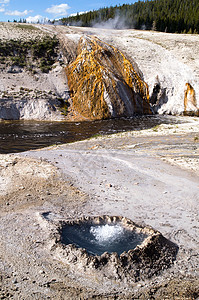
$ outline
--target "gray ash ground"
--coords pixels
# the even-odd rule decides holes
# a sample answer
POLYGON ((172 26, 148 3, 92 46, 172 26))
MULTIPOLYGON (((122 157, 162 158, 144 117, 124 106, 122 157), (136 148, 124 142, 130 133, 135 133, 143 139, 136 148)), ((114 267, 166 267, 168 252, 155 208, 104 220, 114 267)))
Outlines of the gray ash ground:
POLYGON ((0 234, 1 238, 0 249, 0 294, 2 299, 133 299, 197 299, 198 293, 198 182, 197 169, 193 168, 186 159, 191 157, 197 167, 198 143, 196 133, 178 134, 167 136, 160 135, 150 136, 137 136, 129 133, 119 136, 94 139, 73 144, 62 145, 40 150, 27 152, 19 156, 13 155, 0 155, 0 178, 1 182, 0 211, 0 234), (99 272, 94 276, 84 271, 80 265, 73 273, 64 260, 62 254, 53 247, 51 226, 39 219, 39 215, 45 212, 51 212, 63 219, 72 220, 86 216, 107 215, 120 215, 129 218, 142 225, 150 225, 179 247, 176 259, 171 266, 150 278, 130 283, 119 280, 110 280, 99 272), (179 163, 179 159, 186 164, 182 168, 177 165, 172 165, 167 162, 168 158, 179 163))

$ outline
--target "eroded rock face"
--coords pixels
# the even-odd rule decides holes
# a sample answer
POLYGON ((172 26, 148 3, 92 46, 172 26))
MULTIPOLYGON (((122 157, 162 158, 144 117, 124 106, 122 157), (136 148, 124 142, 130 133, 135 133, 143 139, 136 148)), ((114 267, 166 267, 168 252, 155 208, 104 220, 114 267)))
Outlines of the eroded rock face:
POLYGON ((45 120, 63 120, 63 116, 61 114, 57 109, 59 103, 60 102, 55 99, 22 99, 18 100, 8 99, 1 99, 0 119, 7 120, 40 120, 38 121, 45 120))
POLYGON ((104 276, 110 279, 122 281, 130 281, 135 282, 141 279, 146 279, 158 274, 161 271, 170 267, 175 259, 178 248, 175 244, 166 239, 160 232, 156 231, 150 227, 139 226, 132 221, 126 218, 117 216, 113 217, 108 216, 96 217, 86 217, 78 220, 74 220, 53 222, 52 218, 47 215, 49 214, 43 214, 42 219, 51 224, 51 229, 52 245, 51 249, 55 257, 68 265, 73 272, 85 272, 85 274, 97 274, 100 276, 104 276), (110 253, 105 252, 101 255, 90 255, 86 249, 77 247, 75 244, 64 245, 62 235, 65 226, 71 225, 77 225, 82 226, 86 224, 93 225, 103 225, 105 224, 118 225, 118 224, 127 230, 139 234, 144 235, 145 237, 142 243, 134 248, 123 252, 120 256, 115 252, 110 253))
POLYGON ((124 116, 128 117, 137 114, 151 114, 149 102, 148 87, 146 83, 142 79, 140 72, 136 68, 120 51, 96 38, 96 37, 85 36, 80 39, 78 46, 78 56, 66 69, 69 87, 72 93, 71 97, 73 102, 73 109, 78 112, 83 119, 101 119, 124 116))

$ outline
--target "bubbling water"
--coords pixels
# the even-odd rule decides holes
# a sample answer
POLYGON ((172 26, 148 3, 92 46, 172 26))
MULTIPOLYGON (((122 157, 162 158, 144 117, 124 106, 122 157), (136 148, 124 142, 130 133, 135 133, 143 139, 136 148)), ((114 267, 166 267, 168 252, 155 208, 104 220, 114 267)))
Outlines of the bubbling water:
POLYGON ((90 231, 90 232, 94 237, 94 242, 96 242, 102 245, 105 243, 111 243, 122 236, 124 232, 124 228, 119 225, 118 224, 114 226, 107 224, 106 225, 96 226, 91 226, 90 231))
POLYGON ((146 234, 136 232, 125 228, 119 224, 103 224, 99 225, 86 223, 81 224, 67 225, 62 229, 62 243, 66 245, 73 244, 79 248, 84 248, 91 255, 101 255, 105 252, 111 253, 115 252, 119 255, 126 251, 133 249, 138 245, 140 245, 147 236, 146 234))

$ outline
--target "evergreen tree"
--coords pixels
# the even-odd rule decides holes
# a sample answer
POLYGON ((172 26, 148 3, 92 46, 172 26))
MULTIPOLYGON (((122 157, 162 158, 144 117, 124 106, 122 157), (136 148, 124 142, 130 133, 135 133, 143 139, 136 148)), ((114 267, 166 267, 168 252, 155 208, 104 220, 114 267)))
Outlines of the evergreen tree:
POLYGON ((125 25, 125 28, 129 28, 155 30, 174 33, 174 32, 181 33, 187 32, 198 33, 199 31, 199 0, 148 0, 146 1, 139 1, 132 4, 123 4, 122 6, 106 7, 83 14, 69 17, 61 19, 62 23, 66 25, 68 24, 72 25, 91 26, 96 23, 105 22, 116 17, 116 16, 120 18, 122 22, 117 22, 125 25))

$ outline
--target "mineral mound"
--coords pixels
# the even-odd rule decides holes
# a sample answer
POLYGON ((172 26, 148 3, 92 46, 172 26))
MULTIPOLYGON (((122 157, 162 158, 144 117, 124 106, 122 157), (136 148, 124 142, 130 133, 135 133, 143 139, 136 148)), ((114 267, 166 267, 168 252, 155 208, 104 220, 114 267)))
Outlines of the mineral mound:
POLYGON ((190 83, 186 83, 186 85, 184 97, 184 114, 187 115, 195 115, 199 116, 199 110, 197 106, 197 102, 194 88, 192 87, 190 83))
MULTIPOLYGON (((175 259, 177 254, 178 248, 175 244, 168 240, 159 232, 150 227, 145 226, 141 226, 124 217, 114 216, 100 216, 98 217, 86 217, 77 220, 59 221, 58 223, 50 221, 54 228, 51 237, 54 242, 51 244, 53 252, 56 258, 67 264, 74 272, 94 274, 97 272, 98 275, 104 276, 110 279, 122 281, 130 281, 134 282, 151 277, 160 273, 161 271, 170 267, 175 259), (135 248, 124 251, 119 255, 115 252, 111 252, 109 253, 106 251, 100 255, 93 255, 87 251, 87 249, 78 246, 72 242, 66 245, 63 241, 63 234, 65 226, 84 227, 85 225, 90 226, 105 225, 120 226, 129 232, 145 237, 135 248)), ((43 217, 48 222, 48 217, 46 213, 43 217)), ((85 235, 82 233, 81 239, 85 235)), ((82 232, 85 232, 84 228, 82 232)))
POLYGON ((148 85, 142 80, 142 75, 135 63, 133 63, 124 56, 124 54, 115 48, 93 36, 84 36, 80 38, 77 50, 77 56, 75 60, 70 63, 66 69, 68 83, 71 93, 71 97, 73 104, 73 109, 78 112, 83 119, 88 119, 92 120, 97 119, 104 119, 114 117, 119 117, 123 116, 128 117, 137 114, 151 114, 149 100, 148 85))

